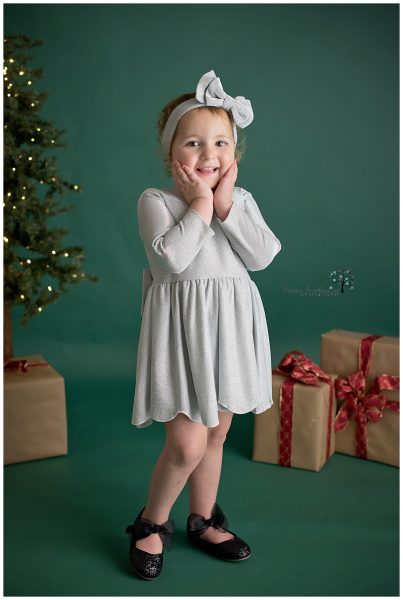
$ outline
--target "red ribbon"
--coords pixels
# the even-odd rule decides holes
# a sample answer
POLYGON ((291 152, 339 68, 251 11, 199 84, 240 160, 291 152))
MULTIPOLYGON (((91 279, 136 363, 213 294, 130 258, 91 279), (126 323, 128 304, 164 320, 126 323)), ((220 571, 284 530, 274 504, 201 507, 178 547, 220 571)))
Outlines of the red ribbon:
POLYGON ((28 363, 28 361, 24 359, 18 360, 8 360, 4 361, 4 371, 6 372, 19 371, 24 373, 28 372, 28 369, 43 366, 48 366, 50 365, 46 362, 32 363, 28 363))
POLYGON ((272 370, 272 373, 286 376, 286 378, 282 383, 280 390, 280 397, 279 401, 280 415, 279 465, 291 467, 292 427, 293 402, 294 386, 297 383, 302 383, 308 385, 318 385, 321 380, 329 384, 329 407, 327 436, 326 459, 329 458, 330 453, 334 388, 333 381, 331 377, 305 355, 296 349, 284 355, 277 368, 272 370))
POLYGON ((359 370, 348 375, 346 379, 338 377, 335 381, 336 398, 344 401, 335 418, 334 428, 336 432, 345 430, 350 420, 354 418, 356 425, 355 452, 357 457, 367 459, 368 433, 366 427, 367 421, 377 422, 382 418, 384 409, 389 409, 395 412, 400 413, 400 403, 390 400, 380 393, 383 390, 400 390, 400 377, 383 374, 375 378, 372 388, 367 392, 365 391, 366 381, 369 371, 373 342, 383 336, 373 335, 362 339, 359 346, 359 370))
POLYGON ((366 337, 361 340, 359 346, 358 354, 359 370, 363 372, 365 378, 368 376, 372 354, 372 349, 374 341, 378 339, 382 336, 374 334, 366 337))

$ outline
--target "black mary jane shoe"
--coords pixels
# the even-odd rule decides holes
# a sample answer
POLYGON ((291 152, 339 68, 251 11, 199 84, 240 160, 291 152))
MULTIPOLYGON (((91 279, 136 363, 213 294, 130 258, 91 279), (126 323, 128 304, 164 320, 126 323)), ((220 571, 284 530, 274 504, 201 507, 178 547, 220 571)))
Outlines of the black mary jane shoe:
POLYGON ((228 525, 228 521, 224 514, 216 502, 213 507, 210 519, 206 519, 202 516, 193 512, 188 516, 187 525, 187 535, 189 540, 193 545, 206 552, 218 558, 229 561, 238 561, 247 559, 251 554, 251 550, 248 544, 241 539, 233 532, 227 529, 228 525), (214 543, 200 537, 210 526, 222 531, 233 534, 235 538, 219 543, 214 543))
POLYGON ((132 525, 127 526, 126 532, 131 538, 129 554, 129 558, 131 566, 138 576, 144 579, 150 580, 154 579, 160 575, 162 570, 163 564, 164 550, 170 551, 172 547, 172 537, 175 530, 175 525, 173 520, 171 519, 160 525, 159 525, 148 519, 140 517, 145 509, 144 507, 136 518, 132 525), (158 533, 163 543, 163 552, 156 554, 149 553, 136 547, 136 541, 147 537, 153 533, 158 533))

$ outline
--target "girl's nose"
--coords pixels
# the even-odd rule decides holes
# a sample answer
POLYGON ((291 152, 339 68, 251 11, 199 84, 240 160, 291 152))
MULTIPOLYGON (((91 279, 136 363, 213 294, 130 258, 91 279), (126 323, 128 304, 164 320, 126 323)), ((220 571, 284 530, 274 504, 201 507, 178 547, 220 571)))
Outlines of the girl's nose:
POLYGON ((205 146, 201 154, 202 157, 205 158, 209 158, 215 155, 215 147, 207 146, 205 146))

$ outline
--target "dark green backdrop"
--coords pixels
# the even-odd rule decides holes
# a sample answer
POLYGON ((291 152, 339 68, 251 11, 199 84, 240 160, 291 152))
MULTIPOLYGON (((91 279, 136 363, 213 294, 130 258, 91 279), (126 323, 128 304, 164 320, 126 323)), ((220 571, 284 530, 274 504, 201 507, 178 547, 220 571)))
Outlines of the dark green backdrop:
POLYGON ((71 231, 70 238, 83 245, 86 252, 85 270, 99 275, 99 283, 81 283, 22 330, 15 310, 15 356, 39 352, 65 375, 133 379, 140 320, 141 274, 147 262, 138 231, 136 203, 145 187, 169 185, 158 158, 155 122, 164 103, 180 93, 193 90, 201 74, 214 68, 229 94, 250 97, 256 120, 246 130, 247 152, 240 166, 237 184, 252 192, 267 222, 282 242, 282 250, 267 270, 251 274, 260 289, 266 310, 274 362, 295 347, 319 361, 320 332, 335 328, 398 336, 399 68, 399 5, 236 5, 12 4, 4 6, 5 33, 20 32, 45 43, 33 51, 35 64, 45 71, 40 87, 51 93, 42 113, 65 131, 66 149, 57 151, 61 175, 84 186, 83 194, 66 198, 78 207, 63 219, 71 231), (335 297, 324 295, 331 269, 351 268, 355 278, 355 290, 335 297), (302 295, 308 289, 322 288, 322 296, 302 295))
POLYGON ((250 542, 255 557, 234 569, 190 550, 185 535, 187 508, 186 495, 181 493, 171 512, 179 528, 161 580, 146 588, 130 571, 125 527, 144 506, 151 473, 163 443, 163 423, 139 431, 130 424, 135 378, 135 363, 140 324, 141 276, 147 261, 138 233, 137 198, 146 187, 170 185, 158 158, 155 122, 163 104, 180 93, 191 91, 202 74, 214 68, 228 94, 250 98, 256 120, 245 130, 248 150, 240 165, 238 184, 252 192, 267 222, 282 243, 282 250, 267 270, 250 274, 260 289, 267 316, 274 365, 294 347, 320 361, 320 333, 335 328, 398 336, 399 98, 399 4, 305 4, 159 5, 131 4, 5 4, 4 33, 21 33, 45 43, 33 52, 33 64, 46 70, 40 87, 50 93, 41 115, 65 130, 66 149, 57 151, 61 176, 84 187, 83 195, 67 197, 77 208, 60 219, 70 230, 69 241, 84 245, 86 255, 84 269, 99 276, 99 283, 81 283, 22 329, 15 310, 15 356, 40 353, 65 377, 68 418, 69 455, 10 466, 5 469, 5 593, 9 595, 200 595, 399 595, 399 469, 335 453, 320 473, 252 461, 253 413, 235 417, 226 443, 218 502, 229 516, 230 528, 250 542), (356 289, 338 296, 324 296, 332 269, 352 268, 356 289), (248 481, 249 495, 239 494, 240 482, 248 481))

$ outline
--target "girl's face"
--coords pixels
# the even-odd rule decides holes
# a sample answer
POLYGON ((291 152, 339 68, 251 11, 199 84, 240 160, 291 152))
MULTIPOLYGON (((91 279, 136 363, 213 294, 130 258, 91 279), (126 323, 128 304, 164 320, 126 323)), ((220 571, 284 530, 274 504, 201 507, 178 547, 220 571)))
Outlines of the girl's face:
POLYGON ((183 115, 178 124, 175 138, 171 150, 171 167, 174 160, 178 160, 182 165, 186 165, 193 170, 208 183, 211 189, 215 188, 222 177, 234 161, 235 157, 235 146, 231 122, 229 116, 211 113, 207 110, 198 108, 189 111, 183 115), (207 167, 211 167, 203 172, 207 167))

